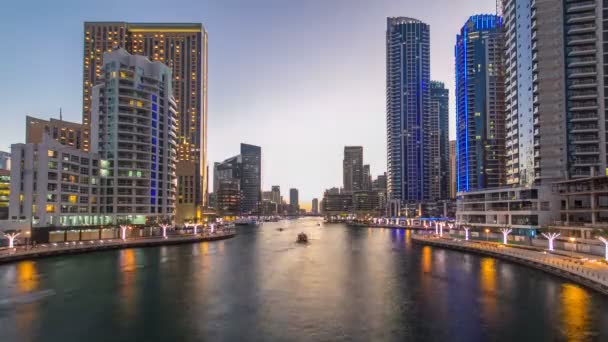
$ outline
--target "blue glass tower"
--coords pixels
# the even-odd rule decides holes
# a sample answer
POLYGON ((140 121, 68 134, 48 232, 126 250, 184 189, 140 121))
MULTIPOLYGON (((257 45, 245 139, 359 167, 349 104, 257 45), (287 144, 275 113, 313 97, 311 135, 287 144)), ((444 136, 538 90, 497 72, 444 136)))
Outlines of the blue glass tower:
POLYGON ((456 145, 457 191, 459 192, 497 187, 505 184, 506 175, 505 160, 505 100, 504 77, 504 35, 502 18, 495 15, 474 15, 467 20, 457 38, 455 49, 456 91, 456 145))

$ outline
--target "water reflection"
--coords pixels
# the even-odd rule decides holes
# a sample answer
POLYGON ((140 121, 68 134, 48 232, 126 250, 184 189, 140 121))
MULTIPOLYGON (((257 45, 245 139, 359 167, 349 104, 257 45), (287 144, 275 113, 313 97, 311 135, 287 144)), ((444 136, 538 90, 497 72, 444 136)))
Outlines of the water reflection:
POLYGON ((589 293, 587 291, 576 285, 570 284, 563 284, 561 288, 561 313, 562 333, 568 341, 581 341, 590 339, 587 333, 590 327, 589 323, 590 319, 589 307, 590 303, 589 293))
POLYGON ((122 300, 121 302, 122 306, 122 311, 126 320, 131 320, 135 318, 136 312, 136 297, 137 293, 136 288, 136 282, 137 260, 134 249, 128 249, 126 250, 121 250, 119 256, 121 282, 120 293, 122 300))
POLYGON ((17 283, 17 288, 20 293, 25 293, 33 291, 38 288, 38 276, 36 270, 36 266, 35 262, 31 261, 21 261, 16 265, 17 283))
POLYGON ((497 275, 496 268, 496 260, 492 258, 482 258, 480 265, 480 280, 481 288, 482 318, 490 323, 496 322, 497 316, 496 280, 497 275))
POLYGON ((422 249, 422 260, 421 258, 422 269, 423 273, 427 273, 431 272, 432 262, 432 251, 430 246, 424 246, 422 249))

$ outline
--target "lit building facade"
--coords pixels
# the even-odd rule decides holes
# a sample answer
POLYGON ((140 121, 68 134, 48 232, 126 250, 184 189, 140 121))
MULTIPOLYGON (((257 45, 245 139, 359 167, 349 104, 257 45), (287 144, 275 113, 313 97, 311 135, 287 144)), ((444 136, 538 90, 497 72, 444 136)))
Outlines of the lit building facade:
POLYGON ((6 169, 0 168, 0 220, 7 220, 9 217, 10 189, 10 170, 6 169))
POLYGON ((101 213, 113 217, 115 223, 127 222, 132 223, 150 223, 160 220, 174 221, 177 184, 175 169, 177 160, 177 106, 172 94, 172 78, 171 69, 159 61, 151 62, 147 57, 130 54, 122 49, 104 54, 104 62, 97 80, 98 84, 92 89, 92 97, 91 126, 98 128, 91 130, 91 150, 95 152, 99 151, 101 184, 102 188, 101 198, 102 202, 101 213))
POLYGON ((91 126, 92 100, 92 89, 102 75, 103 62, 103 54, 119 48, 126 49, 130 54, 147 56, 152 61, 158 61, 168 66, 172 73, 172 87, 176 105, 177 123, 179 195, 181 200, 176 206, 177 213, 176 222, 181 222, 199 218, 201 206, 206 206, 207 196, 207 89, 208 80, 207 33, 201 23, 138 23, 116 22, 84 22, 83 79, 83 125, 87 128, 83 141, 83 149, 88 150, 92 143, 89 130, 91 126))
POLYGON ((416 19, 401 17, 392 17, 387 19, 386 46, 386 56, 387 142, 387 159, 388 193, 390 199, 405 202, 416 202, 433 200, 439 197, 440 192, 439 175, 439 116, 431 112, 430 99, 430 26, 416 19))
POLYGON ((44 136, 46 134, 52 139, 64 145, 85 151, 89 150, 88 146, 85 148, 84 140, 85 128, 82 124, 65 121, 61 119, 57 119, 51 118, 49 121, 28 116, 26 116, 26 143, 30 143, 39 144, 43 142, 44 136))
POLYGON ((10 175, 10 194, 9 219, 30 222, 33 227, 41 227, 78 226, 112 224, 112 217, 101 214, 100 177, 100 163, 97 155, 64 145, 45 135, 41 143, 15 144, 11 145, 12 155, 12 167, 10 175))
POLYGON ((450 198, 452 199, 456 198, 457 189, 456 174, 457 173, 456 166, 456 141, 452 139, 449 143, 449 152, 450 174, 450 198))
POLYGON ((459 192, 499 187, 505 184, 505 120, 504 65, 503 61, 504 37, 502 18, 495 15, 476 15, 469 18, 458 35, 455 49, 456 67, 456 119, 457 187, 459 192))

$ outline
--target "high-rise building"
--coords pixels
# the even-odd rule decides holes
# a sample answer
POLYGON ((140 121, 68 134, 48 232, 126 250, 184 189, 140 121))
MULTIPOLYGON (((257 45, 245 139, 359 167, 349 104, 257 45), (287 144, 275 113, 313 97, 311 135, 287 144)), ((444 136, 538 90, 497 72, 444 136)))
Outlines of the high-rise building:
POLYGON ((178 222, 195 219, 200 215, 200 207, 206 205, 207 195, 207 72, 208 68, 207 49, 207 34, 201 23, 138 23, 116 22, 84 22, 83 79, 83 124, 86 129, 83 139, 83 149, 88 151, 91 141, 88 131, 91 126, 92 96, 92 87, 97 83, 97 79, 102 76, 103 54, 119 48, 127 49, 128 53, 147 56, 151 61, 157 61, 166 64, 172 72, 172 87, 177 109, 177 127, 178 155, 177 174, 181 201, 176 205, 178 222))
POLYGON ((299 213, 299 208, 300 210, 299 203, 299 194, 298 189, 292 188, 290 190, 290 201, 289 205, 290 207, 290 211, 289 209, 290 214, 295 214, 299 213))
POLYGON ((449 152, 450 174, 450 198, 455 199, 457 192, 456 179, 456 140, 449 140, 449 152))
POLYGON ((280 206, 282 204, 282 200, 280 190, 280 186, 276 185, 275 185, 271 187, 272 199, 271 197, 272 202, 273 202, 280 206))
POLYGON ((270 191, 263 191, 262 194, 262 200, 271 201, 272 201, 272 192, 270 191))
POLYGON ((443 82, 433 81, 431 83, 431 107, 439 114, 439 158, 440 164, 439 168, 440 194, 440 199, 445 199, 449 198, 449 179, 450 175, 449 152, 449 91, 445 86, 443 82))
POLYGON ((216 194, 216 203, 217 211, 220 216, 236 216, 240 215, 241 209, 241 198, 240 179, 228 179, 220 179, 218 186, 218 190, 216 194))
POLYGON ((26 143, 30 143, 39 144, 43 142, 43 136, 46 134, 52 139, 64 145, 85 151, 89 151, 89 145, 87 144, 85 149, 84 138, 86 128, 82 124, 65 121, 62 118, 58 119, 51 118, 49 121, 32 117, 26 115, 26 143))
POLYGON ((312 203, 311 213, 314 215, 318 215, 319 213, 319 202, 317 198, 313 198, 312 203))
POLYGON ((177 182, 175 173, 177 158, 177 106, 172 94, 172 74, 171 69, 159 61, 152 62, 144 56, 131 55, 122 48, 103 54, 103 65, 96 80, 97 84, 92 89, 92 94, 90 123, 91 127, 90 139, 92 152, 99 152, 100 162, 101 194, 101 214, 113 217, 115 223, 125 222, 142 224, 159 220, 174 220, 177 182))
MULTIPOLYGON (((572 140, 572 145, 568 146, 566 129, 569 125, 575 134, 581 133, 586 138, 588 124, 595 125, 599 123, 596 109, 586 106, 594 97, 590 92, 594 92, 600 97, 595 104, 599 106, 605 102, 600 99, 604 94, 600 85, 596 86, 596 77, 587 73, 588 68, 604 69, 594 65, 596 38, 590 45, 588 39, 592 36, 603 37, 600 26, 592 30, 595 20, 589 18, 589 2, 571 1, 567 4, 569 16, 577 16, 566 29, 564 25, 564 2, 551 0, 521 1, 506 1, 508 10, 505 14, 506 40, 511 43, 507 46, 507 76, 513 76, 507 78, 507 110, 510 104, 525 104, 525 111, 507 116, 507 157, 513 166, 508 174, 508 183, 527 185, 534 184, 545 185, 568 177, 569 157, 598 157, 601 146, 596 140, 572 140), (567 78, 573 106, 569 109, 570 117, 566 117, 566 105, 571 100, 565 99, 567 78), (569 37, 568 52, 564 46, 564 35, 567 30, 569 37), (518 122, 523 119, 524 123, 520 129, 518 122), (570 69, 566 78, 566 63, 570 69), (534 130, 530 134, 530 119, 534 130), (515 68, 515 72, 510 74, 511 67, 515 68), (530 97, 533 105, 530 113, 530 97), (569 147, 574 151, 570 156, 569 147), (530 158, 533 150, 533 163, 530 158), (565 55, 570 56, 565 62, 565 55)), ((589 168, 572 165, 574 174, 581 170, 588 174, 589 168)))
MULTIPOLYGON (((532 54, 532 24, 531 20, 532 12, 531 6, 532 0, 504 0, 503 5, 505 40, 504 56, 505 66, 505 109, 506 137, 505 144, 507 184, 512 185, 532 185, 534 181, 534 140, 533 103, 532 54)), ((552 1, 556 4, 561 1, 552 1)))
MULTIPOLYGON (((214 164, 214 192, 221 192, 221 185, 223 180, 229 180, 239 182, 239 189, 241 198, 239 203, 241 207, 240 214, 247 215, 255 213, 262 200, 261 183, 261 148, 257 146, 245 144, 241 144, 239 155, 229 158, 222 162, 214 164)), ((229 187, 233 188, 232 183, 229 187)))
POLYGON ((474 15, 467 20, 457 37, 455 52, 456 64, 456 91, 457 183, 458 192, 500 187, 505 184, 505 147, 504 56, 504 35, 502 18, 495 15, 474 15))
POLYGON ((372 180, 371 176, 370 165, 366 164, 367 165, 363 165, 362 187, 362 190, 364 190, 368 191, 372 189, 372 180))
POLYGON ((362 190, 364 181, 363 158, 363 147, 359 146, 344 146, 343 173, 343 187, 345 192, 362 190))
POLYGON ((432 113, 430 103, 430 29, 428 25, 416 19, 401 17, 392 17, 387 19, 386 52, 387 144, 387 178, 389 199, 407 202, 416 202, 434 200, 439 197, 440 189, 437 175, 439 167, 439 117, 436 112, 432 113))
POLYGON ((242 164, 241 169, 241 190, 242 194, 241 205, 241 214, 252 214, 256 213, 261 202, 261 147, 242 143, 240 147, 242 164))

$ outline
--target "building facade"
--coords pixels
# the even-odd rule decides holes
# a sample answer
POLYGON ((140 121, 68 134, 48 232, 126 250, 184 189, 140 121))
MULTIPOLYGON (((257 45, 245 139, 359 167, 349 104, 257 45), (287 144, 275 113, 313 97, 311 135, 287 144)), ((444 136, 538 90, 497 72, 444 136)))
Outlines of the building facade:
POLYGON ((314 215, 318 215, 319 213, 319 202, 317 198, 313 198, 312 202, 311 213, 314 215))
POLYGON ((216 206, 217 212, 220 216, 227 217, 237 216, 240 215, 241 209, 241 198, 240 179, 221 179, 218 185, 218 190, 216 193, 216 206))
POLYGON ((431 113, 430 98, 430 26, 418 20, 404 17, 392 17, 387 19, 386 47, 387 144, 387 163, 388 193, 390 199, 408 202, 416 202, 432 200, 439 197, 440 189, 438 178, 433 176, 439 173, 439 137, 439 115, 431 113))
POLYGON ((431 106, 439 117, 439 165, 440 199, 446 199, 450 197, 450 174, 451 170, 449 160, 449 91, 443 82, 433 81, 431 83, 431 106))
POLYGON ((457 189, 456 174, 457 173, 456 166, 456 140, 449 140, 449 152, 450 174, 450 198, 452 199, 456 198, 457 189))
POLYGON ((363 147, 359 146, 344 146, 343 173, 343 183, 344 191, 355 191, 362 190, 364 183, 363 156, 363 147))
POLYGON ((11 154, 8 152, 0 151, 0 169, 6 170, 10 170, 11 162, 11 154))
POLYGON ((84 22, 83 79, 83 124, 86 128, 83 140, 83 149, 88 150, 91 143, 89 133, 91 127, 92 99, 92 89, 101 75, 104 63, 103 54, 119 48, 125 49, 131 54, 147 56, 151 61, 158 61, 168 66, 172 73, 172 89, 177 106, 178 164, 181 202, 177 204, 177 222, 199 218, 201 207, 206 205, 207 193, 207 88, 208 81, 207 33, 201 23, 138 23, 116 22, 84 22))
POLYGON ((241 190, 242 194, 241 207, 241 214, 248 215, 257 213, 262 200, 261 197, 261 147, 247 144, 241 144, 240 148, 241 152, 240 156, 242 161, 241 170, 241 190))
POLYGON ((92 88, 91 133, 91 152, 99 152, 101 185, 101 214, 114 217, 114 223, 128 222, 133 223, 150 223, 159 220, 174 221, 177 184, 176 174, 177 150, 177 106, 172 94, 172 78, 171 69, 159 61, 152 62, 144 56, 132 55, 122 49, 104 54, 104 62, 97 80, 98 84, 92 88))
POLYGON ((495 15, 474 15, 469 18, 458 35, 455 49, 456 67, 456 90, 457 186, 459 192, 499 187, 506 184, 505 155, 505 93, 503 53, 504 49, 504 35, 502 18, 495 15))
POLYGON ((294 214, 298 214, 300 209, 299 202, 299 194, 298 189, 292 188, 291 187, 290 192, 289 213, 293 215, 294 214))
POLYGON ((271 200, 275 203, 280 206, 282 203, 282 199, 280 190, 280 186, 276 185, 273 185, 271 188, 272 197, 271 200))
POLYGON ((82 124, 65 121, 61 119, 58 120, 53 118, 47 121, 42 119, 26 116, 26 143, 30 143, 39 144, 43 142, 44 136, 45 134, 62 144, 68 146, 85 151, 89 151, 89 146, 84 144, 84 137, 86 132, 85 128, 82 124))
POLYGON ((10 172, 10 194, 9 219, 29 222, 34 227, 100 225, 113 223, 112 217, 102 214, 100 208, 102 204, 100 189, 100 162, 98 156, 60 143, 45 135, 41 143, 15 144, 11 145, 12 155, 12 168, 10 172))

